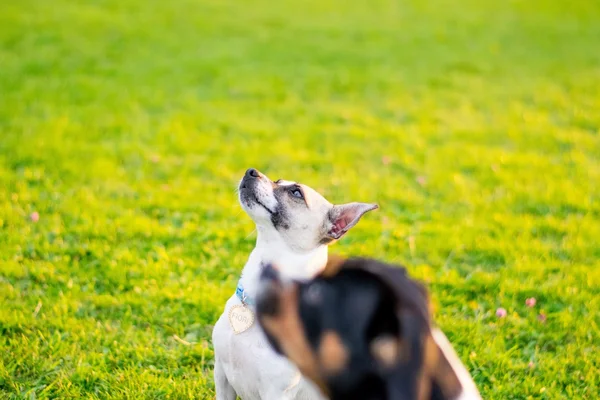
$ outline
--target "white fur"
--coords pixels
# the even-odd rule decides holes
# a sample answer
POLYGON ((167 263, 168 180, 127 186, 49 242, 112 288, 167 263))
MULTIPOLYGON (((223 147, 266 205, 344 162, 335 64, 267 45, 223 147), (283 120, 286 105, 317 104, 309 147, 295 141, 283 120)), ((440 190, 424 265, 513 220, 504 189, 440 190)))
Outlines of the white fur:
MULTIPOLYGON (((254 196, 262 205, 250 200, 244 201, 240 191, 240 203, 256 224, 258 236, 255 247, 242 271, 241 283, 247 296, 255 301, 262 265, 269 262, 278 268, 281 278, 301 280, 312 278, 324 268, 327 262, 327 246, 322 243, 323 235, 332 225, 329 219, 331 210, 336 207, 308 186, 302 185, 305 202, 281 196, 279 204, 274 194, 274 184, 264 175, 260 174, 260 179, 253 181, 254 196), (273 212, 278 206, 285 207, 290 220, 287 229, 278 230, 272 225, 270 212, 266 208, 273 212)), ((236 395, 245 400, 284 400, 289 399, 300 400, 325 399, 314 384, 302 376, 294 365, 271 349, 266 337, 256 322, 247 330, 237 335, 232 331, 228 318, 230 308, 241 303, 234 293, 226 303, 224 312, 215 325, 213 332, 213 343, 215 354, 214 374, 217 400, 235 400, 236 395)), ((359 202, 344 206, 344 210, 351 209, 357 218, 351 224, 355 224, 364 212, 374 209, 376 205, 366 205, 359 202)), ((294 182, 280 181, 278 187, 294 185, 294 182)))
MULTIPOLYGON (((215 353, 215 383, 217 394, 217 400, 235 400, 236 394, 245 400, 257 399, 272 400, 297 399, 319 399, 324 398, 313 384, 301 375, 295 366, 272 350, 264 334, 256 322, 250 329, 238 335, 234 334, 228 319, 228 312, 232 306, 241 304, 240 300, 233 294, 226 304, 224 312, 216 323, 213 332, 213 342, 215 353)), ((256 248, 252 252, 242 274, 241 282, 247 295, 255 300, 262 261, 270 261, 277 265, 284 265, 292 267, 279 271, 289 277, 309 279, 320 271, 327 261, 327 246, 321 246, 308 254, 297 254, 287 249, 280 239, 278 240, 259 228, 256 248)))

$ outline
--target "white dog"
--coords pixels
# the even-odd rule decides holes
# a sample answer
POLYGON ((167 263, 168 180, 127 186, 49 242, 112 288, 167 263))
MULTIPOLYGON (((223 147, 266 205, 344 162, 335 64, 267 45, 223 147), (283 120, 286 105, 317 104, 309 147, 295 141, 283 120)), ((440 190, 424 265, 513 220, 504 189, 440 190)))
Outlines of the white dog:
POLYGON ((243 269, 236 292, 226 303, 224 312, 215 325, 212 336, 215 355, 214 375, 217 400, 236 400, 236 395, 245 400, 322 399, 322 394, 310 381, 304 378, 293 364, 272 350, 262 330, 255 321, 254 306, 262 267, 268 262, 279 266, 282 279, 304 280, 312 278, 324 268, 327 262, 327 246, 342 236, 357 223, 363 214, 378 207, 374 204, 356 203, 333 205, 318 193, 307 186, 293 182, 280 180, 273 182, 254 168, 247 170, 239 186, 239 199, 243 208, 256 224, 258 235, 256 245, 243 269))

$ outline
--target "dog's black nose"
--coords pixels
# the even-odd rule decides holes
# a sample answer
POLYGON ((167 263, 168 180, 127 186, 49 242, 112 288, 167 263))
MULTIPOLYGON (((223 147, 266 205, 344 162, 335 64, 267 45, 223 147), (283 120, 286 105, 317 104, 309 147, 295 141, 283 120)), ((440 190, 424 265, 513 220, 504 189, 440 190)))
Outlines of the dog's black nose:
POLYGON ((254 168, 249 168, 246 172, 245 174, 246 178, 259 178, 260 175, 258 171, 254 168))

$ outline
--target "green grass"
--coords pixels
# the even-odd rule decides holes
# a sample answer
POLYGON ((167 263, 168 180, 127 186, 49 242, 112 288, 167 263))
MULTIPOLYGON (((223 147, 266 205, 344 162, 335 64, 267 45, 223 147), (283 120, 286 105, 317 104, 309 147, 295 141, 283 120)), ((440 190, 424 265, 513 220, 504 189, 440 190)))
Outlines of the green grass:
POLYGON ((0 398, 209 398, 213 396, 211 328, 234 289, 238 274, 253 246, 252 223, 237 204, 234 188, 246 167, 255 166, 271 176, 305 181, 335 202, 378 201, 381 209, 367 216, 332 252, 372 256, 403 264, 432 289, 438 322, 454 343, 486 399, 594 399, 600 389, 600 3, 592 1, 345 1, 337 0, 281 1, 116 1, 19 0, 0 3, 0 398), (498 306, 509 310, 506 319, 495 318, 498 306), (535 309, 524 306, 527 297, 537 298, 535 309), (30 221, 32 212, 39 212, 39 222, 30 221))

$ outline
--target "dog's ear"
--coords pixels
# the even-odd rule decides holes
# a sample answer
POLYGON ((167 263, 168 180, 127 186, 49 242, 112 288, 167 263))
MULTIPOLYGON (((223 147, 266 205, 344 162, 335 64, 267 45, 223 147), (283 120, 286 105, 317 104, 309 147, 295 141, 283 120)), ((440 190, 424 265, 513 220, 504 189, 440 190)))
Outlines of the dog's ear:
POLYGON ((336 240, 340 238, 351 228, 355 225, 366 212, 377 209, 379 205, 373 204, 353 202, 345 204, 333 206, 330 210, 325 221, 326 237, 331 240, 336 240))

